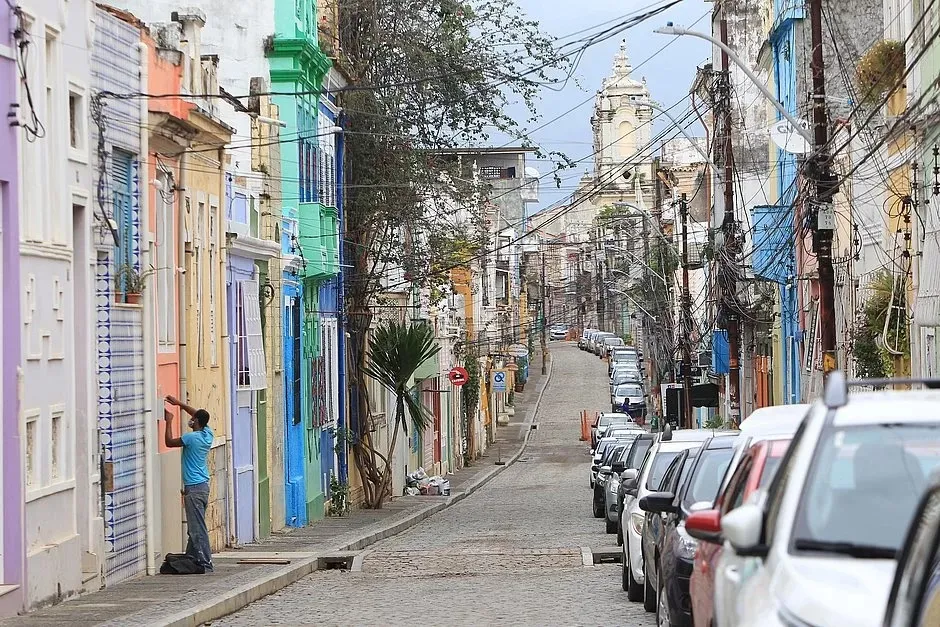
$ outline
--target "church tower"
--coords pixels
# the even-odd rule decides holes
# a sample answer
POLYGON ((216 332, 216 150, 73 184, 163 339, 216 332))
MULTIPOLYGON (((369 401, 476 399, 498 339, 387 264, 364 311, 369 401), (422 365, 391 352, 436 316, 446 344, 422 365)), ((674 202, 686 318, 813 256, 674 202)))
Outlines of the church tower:
POLYGON ((633 173, 642 174, 641 178, 650 182, 652 158, 658 147, 650 146, 652 110, 649 106, 650 94, 644 77, 639 82, 631 76, 633 69, 630 63, 624 39, 614 60, 612 74, 604 80, 595 100, 594 114, 591 120, 594 138, 595 161, 595 183, 607 187, 634 189, 633 173), (628 177, 622 176, 626 172, 630 173, 628 177))

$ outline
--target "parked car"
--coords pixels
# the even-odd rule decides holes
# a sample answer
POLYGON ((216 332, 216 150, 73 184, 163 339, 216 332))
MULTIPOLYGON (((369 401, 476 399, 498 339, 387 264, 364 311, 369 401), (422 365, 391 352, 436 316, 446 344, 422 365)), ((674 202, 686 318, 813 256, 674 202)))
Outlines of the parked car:
MULTIPOLYGON (((592 501, 592 513, 595 518, 605 518, 605 500, 608 481, 616 470, 615 463, 619 461, 624 453, 628 451, 633 439, 638 436, 638 432, 631 438, 618 439, 616 443, 610 446, 601 461, 594 487, 592 501)), ((617 474, 618 478, 622 468, 617 474)))
POLYGON ((600 330, 595 330, 589 335, 587 345, 587 350, 590 352, 594 352, 595 346, 600 337, 604 335, 612 335, 600 330))
POLYGON ((604 436, 609 427, 616 424, 624 424, 636 422, 628 415, 621 412, 612 412, 608 413, 600 413, 595 424, 592 428, 592 448, 596 448, 597 441, 604 436))
POLYGON ((640 510, 644 515, 645 519, 640 542, 643 559, 645 581, 649 583, 655 597, 655 605, 648 602, 644 595, 644 610, 657 612, 657 624, 661 624, 659 620, 667 618, 669 614, 659 609, 663 602, 661 594, 663 590, 662 572, 660 568, 660 557, 658 552, 661 548, 660 544, 665 533, 665 518, 659 507, 668 495, 673 498, 666 501, 671 505, 679 488, 687 478, 692 465, 700 452, 700 447, 685 449, 669 464, 657 491, 648 494, 639 501, 640 510))
POLYGON ((590 479, 590 487, 594 488, 596 478, 601 466, 602 459, 609 446, 621 440, 631 437, 636 433, 641 432, 642 428, 634 423, 627 423, 619 425, 615 425, 606 436, 599 441, 597 447, 592 450, 592 459, 590 479))
POLYGON ((596 330, 592 329, 584 329, 580 338, 578 342, 578 348, 582 350, 586 350, 590 335, 596 330))
POLYGON ((616 506, 612 501, 607 503, 608 513, 608 519, 613 518, 616 524, 617 538, 617 546, 623 546, 623 529, 621 521, 626 493, 627 482, 624 481, 624 473, 628 470, 637 470, 641 467, 646 455, 656 438, 657 434, 642 432, 631 446, 629 451, 624 459, 624 472, 621 473, 617 488, 616 499, 616 506))
POLYGON ((551 328, 549 333, 550 337, 550 340, 563 340, 567 338, 568 330, 566 326, 559 325, 551 328))
POLYGON ((610 354, 608 364, 608 375, 611 375, 613 371, 619 367, 631 367, 636 370, 640 369, 641 358, 634 348, 630 347, 616 347, 610 354))
POLYGON ((622 586, 631 601, 644 601, 644 607, 651 612, 656 608, 656 592, 652 588, 652 582, 646 581, 641 543, 641 537, 645 521, 645 513, 639 509, 639 500, 650 493, 658 491, 664 474, 670 463, 684 450, 698 447, 706 440, 721 432, 706 429, 672 430, 668 428, 658 435, 638 472, 626 470, 621 479, 626 482, 624 490, 625 495, 621 521, 623 527, 622 586))
POLYGON ((643 379, 642 374, 639 370, 628 367, 623 367, 613 371, 610 380, 611 392, 618 385, 633 383, 642 383, 643 379))
POLYGON ((611 398, 611 411, 628 413, 637 408, 642 409, 645 405, 645 396, 641 385, 637 383, 622 383, 614 388, 611 398))
POLYGON ((599 333, 595 333, 593 338, 591 342, 591 352, 597 355, 601 355, 601 347, 604 343, 604 340, 609 337, 614 337, 614 333, 609 333, 606 331, 602 331, 599 333))
POLYGON ((697 455, 693 455, 694 449, 689 450, 688 472, 683 471, 672 483, 665 481, 661 492, 648 495, 640 503, 640 508, 649 512, 644 535, 644 555, 651 557, 648 570, 655 574, 657 597, 657 625, 692 626, 692 608, 690 594, 690 580, 693 570, 693 562, 698 549, 698 542, 685 531, 685 521, 695 510, 712 506, 723 477, 733 455, 733 446, 738 437, 737 433, 712 437, 704 443, 697 455), (655 533, 657 525, 662 529, 655 533))
POLYGON ((910 524, 900 555, 883 622, 883 627, 924 627, 940 625, 940 476, 935 473, 927 490, 923 496, 910 524))
POLYGON ((835 371, 828 376, 823 399, 816 402, 798 430, 766 492, 758 490, 748 502, 722 516, 719 528, 727 543, 716 568, 715 615, 717 624, 731 626, 810 624, 822 627, 849 625, 862 627, 881 625, 896 567, 895 558, 926 485, 926 478, 940 463, 940 390, 888 390, 849 394, 844 374, 835 371))
POLYGON ((600 357, 604 358, 608 357, 612 348, 624 345, 624 339, 614 336, 612 337, 605 337, 600 347, 600 357))
MULTIPOLYGON (((729 511, 743 504, 759 489, 765 489, 774 475, 791 441, 792 435, 773 435, 738 448, 745 449, 744 456, 738 461, 736 469, 732 472, 729 464, 730 477, 724 490, 719 493, 710 509, 693 512, 688 518, 693 521, 691 529, 686 523, 686 532, 699 542, 689 583, 692 616, 696 627, 709 627, 714 624, 714 566, 719 560, 723 549, 720 532, 704 534, 698 530, 704 520, 715 529, 720 529, 720 518, 729 511)), ((743 435, 738 439, 747 440, 743 435)))

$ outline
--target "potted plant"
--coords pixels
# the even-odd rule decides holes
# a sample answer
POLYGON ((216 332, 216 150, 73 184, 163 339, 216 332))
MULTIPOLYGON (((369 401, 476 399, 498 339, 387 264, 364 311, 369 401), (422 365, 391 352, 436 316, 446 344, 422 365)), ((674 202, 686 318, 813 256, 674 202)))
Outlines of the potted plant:
POLYGON ((140 273, 130 264, 122 264, 116 267, 113 280, 115 286, 116 292, 124 295, 126 304, 140 304, 140 300, 141 294, 145 285, 145 280, 147 273, 140 273))

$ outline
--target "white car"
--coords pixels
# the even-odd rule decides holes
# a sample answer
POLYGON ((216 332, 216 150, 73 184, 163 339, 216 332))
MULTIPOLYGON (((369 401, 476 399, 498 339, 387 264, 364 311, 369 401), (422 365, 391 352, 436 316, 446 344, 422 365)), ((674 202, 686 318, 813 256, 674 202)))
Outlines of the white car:
POLYGON ((642 387, 636 383, 624 383, 616 386, 611 395, 611 401, 612 411, 621 411, 624 407, 626 402, 626 407, 631 409, 637 407, 641 407, 644 403, 645 399, 642 387))
POLYGON ((834 371, 827 381, 824 399, 816 402, 799 428, 768 490, 756 492, 750 501, 725 514, 720 522, 725 547, 715 568, 715 621, 719 627, 759 627, 806 625, 817 627, 880 627, 896 567, 896 556, 930 473, 940 464, 940 391, 884 391, 849 394, 844 375, 834 371))
POLYGON ((629 601, 644 601, 648 608, 655 608, 655 592, 646 582, 642 551, 642 536, 646 513, 639 508, 639 500, 648 494, 657 491, 664 474, 672 461, 683 451, 701 446, 704 441, 715 435, 715 431, 702 429, 673 431, 666 429, 653 444, 639 470, 626 470, 621 478, 624 483, 624 499, 621 524, 623 530, 622 565, 622 587, 627 592, 629 601))

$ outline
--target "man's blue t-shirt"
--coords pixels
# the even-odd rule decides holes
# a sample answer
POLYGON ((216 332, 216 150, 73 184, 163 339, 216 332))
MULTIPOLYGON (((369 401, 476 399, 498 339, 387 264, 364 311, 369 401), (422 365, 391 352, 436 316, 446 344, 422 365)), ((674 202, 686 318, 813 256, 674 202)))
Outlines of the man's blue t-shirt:
POLYGON ((183 444, 182 455, 182 476, 184 486, 190 486, 209 482, 209 476, 207 459, 214 437, 212 430, 207 426, 200 431, 195 431, 182 435, 181 439, 183 444))

